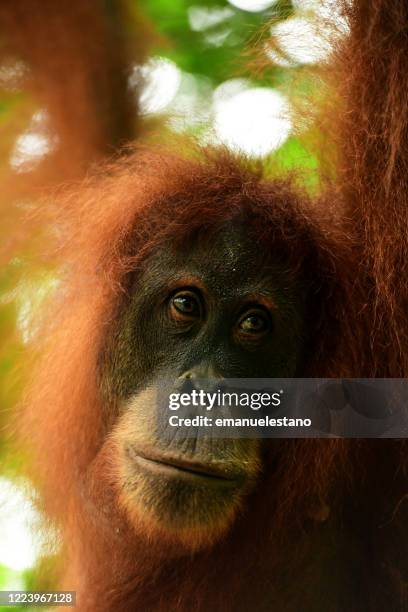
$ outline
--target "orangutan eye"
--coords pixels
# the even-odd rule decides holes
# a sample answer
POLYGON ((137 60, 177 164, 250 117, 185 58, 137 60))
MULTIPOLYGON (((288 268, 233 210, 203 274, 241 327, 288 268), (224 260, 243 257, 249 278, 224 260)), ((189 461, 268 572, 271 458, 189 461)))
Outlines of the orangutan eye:
POLYGON ((247 336, 261 337, 270 331, 272 326, 270 314, 265 310, 261 308, 254 308, 244 313, 240 318, 238 322, 238 332, 247 336))
POLYGON ((200 300, 196 294, 191 291, 184 290, 176 293, 170 300, 170 314, 174 320, 189 320, 201 317, 202 311, 200 300))

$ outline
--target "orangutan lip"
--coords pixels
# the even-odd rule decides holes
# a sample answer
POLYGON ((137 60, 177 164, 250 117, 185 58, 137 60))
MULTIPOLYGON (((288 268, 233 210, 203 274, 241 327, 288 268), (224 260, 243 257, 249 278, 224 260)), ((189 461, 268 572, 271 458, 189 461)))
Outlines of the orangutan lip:
POLYGON ((236 485, 243 477, 242 473, 229 473, 220 467, 177 459, 151 455, 140 451, 136 451, 133 447, 128 447, 128 454, 133 461, 141 467, 146 468, 155 469, 163 473, 167 472, 171 475, 170 473, 188 476, 195 478, 199 478, 207 480, 219 481, 220 483, 236 485))

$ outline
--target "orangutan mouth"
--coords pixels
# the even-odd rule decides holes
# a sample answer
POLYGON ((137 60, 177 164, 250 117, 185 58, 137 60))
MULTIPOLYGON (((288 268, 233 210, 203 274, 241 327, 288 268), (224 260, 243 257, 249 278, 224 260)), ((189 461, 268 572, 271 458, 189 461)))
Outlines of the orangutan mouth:
POLYGON ((242 484, 245 475, 240 471, 231 469, 230 467, 220 463, 202 463, 198 461, 189 461, 175 457, 169 457, 165 455, 159 455, 153 452, 136 450, 133 446, 129 446, 127 450, 130 459, 136 467, 145 471, 150 471, 166 477, 176 477, 191 481, 200 482, 214 486, 235 487, 242 484))

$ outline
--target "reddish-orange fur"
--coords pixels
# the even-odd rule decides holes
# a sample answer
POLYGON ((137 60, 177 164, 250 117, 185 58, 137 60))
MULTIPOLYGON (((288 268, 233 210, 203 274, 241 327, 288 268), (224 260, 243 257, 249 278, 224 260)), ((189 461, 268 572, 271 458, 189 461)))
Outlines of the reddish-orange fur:
POLYGON ((407 104, 408 10, 403 0, 356 0, 349 12, 352 33, 338 51, 333 67, 344 106, 338 125, 340 157, 337 181, 314 207, 284 180, 268 184, 223 153, 196 161, 183 161, 169 154, 136 152, 66 197, 58 215, 62 240, 58 257, 64 263, 63 290, 57 292, 52 313, 37 341, 42 355, 23 415, 24 429, 30 443, 33 477, 44 497, 46 511, 63 528, 64 587, 78 590, 79 610, 207 611, 402 610, 407 604, 407 569, 405 445, 395 441, 287 440, 279 447, 277 468, 265 463, 263 479, 227 536, 210 550, 187 556, 166 550, 156 541, 149 545, 130 529, 126 519, 117 508, 108 442, 98 456, 111 426, 102 409, 96 382, 98 353, 120 297, 124 276, 153 244, 181 236, 196 223, 215 223, 226 215, 222 202, 232 209, 243 200, 262 202, 271 222, 261 242, 266 245, 284 216, 297 232, 286 238, 289 260, 296 272, 307 251, 303 233, 306 227, 319 251, 314 263, 325 287, 325 301, 313 322, 315 339, 304 376, 408 376, 406 248, 408 227, 407 104), (334 224, 331 211, 335 201, 344 212, 344 219, 334 224), (177 222, 172 226, 170 204, 177 207, 177 222), (327 504, 332 509, 328 521, 323 521, 327 504))
POLYGON ((40 108, 46 108, 50 116, 50 130, 59 137, 58 155, 53 160, 54 172, 63 170, 71 176, 73 172, 85 167, 92 161, 99 161, 103 155, 111 155, 115 148, 139 135, 140 129, 137 119, 137 99, 128 87, 127 80, 133 65, 144 60, 147 32, 136 39, 130 37, 130 12, 126 2, 121 0, 110 4, 97 0, 82 2, 78 0, 54 2, 50 0, 6 0, 0 4, 0 27, 2 34, 0 49, 1 59, 11 65, 17 61, 26 63, 26 72, 23 85, 31 89, 40 108))
MULTIPOLYGON (((49 187, 66 180, 81 178, 89 168, 115 153, 118 147, 141 135, 142 129, 138 108, 137 88, 132 92, 128 85, 128 78, 134 66, 142 64, 146 57, 146 48, 151 36, 149 23, 136 14, 134 4, 123 0, 107 3, 102 0, 63 0, 56 2, 52 0, 4 0, 0 5, 0 62, 7 72, 17 66, 24 67, 14 86, 24 94, 19 97, 18 113, 11 113, 11 121, 2 124, 0 153, 4 162, 1 168, 0 222, 6 242, 12 235, 14 245, 24 240, 24 231, 16 231, 16 226, 22 223, 19 202, 36 197, 49 187), (47 111, 47 134, 52 137, 53 148, 30 172, 16 173, 7 163, 17 136, 30 127, 32 113, 47 111), (134 27, 138 33, 137 37, 131 35, 134 27)), ((42 222, 37 215, 29 220, 36 233, 42 222)))
MULTIPOLYGON (((61 260, 69 267, 56 308, 47 314, 49 324, 42 329, 43 350, 42 363, 35 375, 24 417, 24 426, 32 453, 32 469, 40 487, 43 481, 46 509, 63 527, 67 549, 63 553, 69 562, 65 585, 74 584, 79 596, 91 608, 105 587, 108 573, 112 578, 112 609, 124 609, 135 597, 141 607, 147 604, 148 592, 140 586, 140 592, 127 591, 123 581, 144 581, 132 559, 146 547, 115 506, 114 477, 109 441, 93 466, 94 459, 104 444, 110 425, 97 386, 97 361, 103 340, 121 296, 126 273, 138 267, 149 249, 167 241, 181 241, 203 224, 215 227, 235 214, 243 203, 263 208, 266 222, 258 228, 259 242, 266 248, 284 250, 293 274, 298 274, 305 265, 310 276, 320 277, 327 299, 323 313, 312 312, 316 341, 311 343, 307 355, 307 374, 335 375, 334 364, 327 357, 324 370, 319 362, 340 330, 336 302, 343 303, 340 290, 331 281, 344 267, 341 242, 335 246, 321 234, 317 221, 304 208, 304 202, 295 195, 288 181, 265 182, 260 173, 252 171, 224 151, 209 152, 202 160, 186 161, 170 155, 141 150, 107 169, 107 176, 94 179, 64 201, 62 218, 69 228, 68 243, 62 245, 61 260), (84 507, 80 494, 84 486, 98 490, 90 496, 97 502, 84 507), (63 495, 56 495, 64 474, 63 495), (323 329, 329 319, 331 339, 323 329), (80 585, 86 579, 86 596, 80 585), (99 511, 106 506, 107 518, 99 511)), ((325 502, 332 480, 341 488, 347 462, 347 443, 336 441, 307 441, 282 443, 278 470, 270 482, 275 497, 262 510, 274 518, 274 529, 297 528, 325 502), (301 483, 310 480, 308 488, 301 483)), ((143 566, 155 572, 166 572, 165 552, 153 541, 147 557, 143 557, 143 566)), ((247 530, 250 548, 255 545, 248 515, 236 529, 247 530)), ((266 483, 253 498, 255 507, 263 499, 266 483)), ((233 546, 246 545, 240 534, 235 544, 231 534, 233 546)), ((208 553, 197 555, 199 566, 208 553)), ((205 607, 207 600, 203 592, 201 606, 205 607)), ((221 556, 225 545, 221 544, 217 555, 221 556)), ((61 224, 61 236, 68 229, 61 224)))

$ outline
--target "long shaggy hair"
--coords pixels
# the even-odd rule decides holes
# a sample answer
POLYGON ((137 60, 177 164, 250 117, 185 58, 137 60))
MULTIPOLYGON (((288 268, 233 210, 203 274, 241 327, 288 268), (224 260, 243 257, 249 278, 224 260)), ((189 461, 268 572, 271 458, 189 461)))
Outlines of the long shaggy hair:
POLYGON ((170 560, 157 542, 148 547, 138 535, 131 532, 116 507, 110 480, 109 458, 98 453, 113 421, 102 404, 97 384, 99 354, 127 287, 127 279, 154 246, 187 238, 199 228, 216 228, 244 209, 253 215, 252 231, 263 248, 284 254, 289 272, 309 286, 307 321, 310 332, 306 345, 302 375, 327 377, 408 376, 406 248, 407 244, 407 104, 408 15, 405 0, 358 0, 344 8, 350 22, 350 34, 337 48, 331 68, 343 106, 335 121, 339 155, 336 180, 316 203, 298 193, 289 180, 265 181, 260 173, 225 152, 210 152, 202 158, 186 160, 160 152, 137 151, 65 195, 55 208, 47 206, 56 260, 59 264, 60 285, 44 315, 44 322, 33 341, 36 365, 21 418, 24 442, 29 450, 31 474, 43 496, 46 511, 63 530, 64 586, 79 590, 82 610, 98 609, 102 595, 106 610, 180 610, 317 609, 338 610, 385 609, 390 600, 406 603, 406 537, 403 514, 406 492, 405 445, 396 441, 286 440, 266 462, 262 481, 226 538, 210 550, 170 560), (325 565, 335 573, 335 583, 327 601, 322 587, 325 565), (363 586, 359 594, 349 574, 360 563, 363 586), (344 211, 344 218, 332 216, 333 201, 344 211), (289 572, 299 577, 298 589, 290 583, 289 572), (327 527, 320 527, 331 507, 327 527))
MULTIPOLYGON (((341 365, 332 358, 333 346, 343 341, 346 285, 349 271, 345 236, 335 231, 327 239, 304 196, 300 199, 289 180, 265 181, 260 170, 222 150, 203 150, 198 158, 188 160, 163 152, 140 149, 60 199, 56 215, 51 225, 60 245, 55 254, 60 263, 60 285, 44 313, 44 322, 34 339, 34 354, 39 355, 23 416, 23 433, 29 453, 32 476, 43 495, 46 511, 63 527, 71 584, 76 584, 84 567, 105 568, 103 575, 116 563, 113 588, 125 591, 124 576, 131 581, 127 597, 148 597, 146 590, 134 587, 135 581, 142 580, 130 560, 143 546, 129 528, 125 541, 115 541, 114 562, 105 549, 112 527, 101 522, 94 534, 89 524, 95 522, 95 507, 82 504, 82 490, 97 490, 101 505, 114 506, 114 500, 106 500, 107 493, 99 491, 101 481, 109 491, 111 475, 109 457, 98 456, 114 419, 101 397, 98 383, 100 356, 115 315, 126 295, 129 276, 139 269, 151 249, 167 244, 188 243, 197 231, 213 232, 237 217, 245 215, 249 235, 264 249, 279 257, 285 264, 288 276, 308 288, 303 376, 330 376, 351 374, 353 370, 353 352, 341 365), (80 563, 73 573, 73 562, 80 563)), ((278 533, 301 527, 306 520, 321 513, 334 482, 338 491, 348 484, 348 443, 340 440, 281 441, 273 458, 266 458, 265 480, 226 543, 220 545, 219 554, 233 555, 229 547, 245 546, 245 532, 251 549, 255 546, 251 520, 256 524, 265 513, 265 524, 273 524, 278 533), (265 493, 269 489, 274 492, 266 502, 265 493)), ((156 543, 152 543, 150 554, 142 563, 164 577, 152 560, 159 559, 164 574, 168 568, 156 543)), ((207 553, 197 557, 199 568, 207 553)), ((279 539, 272 532, 267 539, 279 539)))

